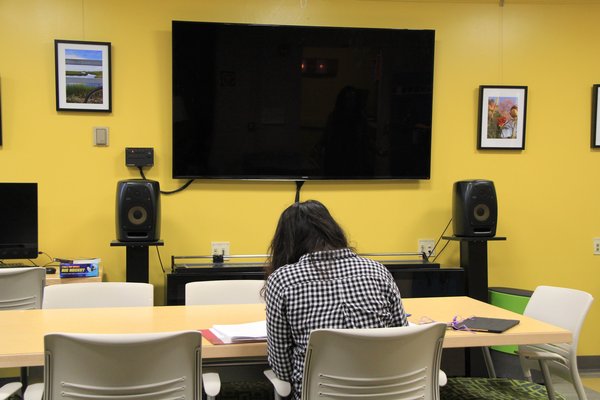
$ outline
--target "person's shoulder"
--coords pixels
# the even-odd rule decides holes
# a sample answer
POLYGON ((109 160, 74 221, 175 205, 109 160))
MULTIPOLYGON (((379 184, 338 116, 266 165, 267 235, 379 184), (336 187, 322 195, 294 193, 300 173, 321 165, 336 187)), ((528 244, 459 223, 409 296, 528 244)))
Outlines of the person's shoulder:
POLYGON ((302 270, 302 266, 299 262, 282 266, 276 269, 268 278, 268 283, 282 285, 284 286, 292 284, 297 281, 302 279, 303 275, 302 270))
POLYGON ((391 277, 391 274, 387 267, 386 267, 381 263, 372 259, 364 257, 357 256, 357 260, 361 267, 361 268, 365 268, 365 271, 372 274, 383 277, 387 279, 391 277))

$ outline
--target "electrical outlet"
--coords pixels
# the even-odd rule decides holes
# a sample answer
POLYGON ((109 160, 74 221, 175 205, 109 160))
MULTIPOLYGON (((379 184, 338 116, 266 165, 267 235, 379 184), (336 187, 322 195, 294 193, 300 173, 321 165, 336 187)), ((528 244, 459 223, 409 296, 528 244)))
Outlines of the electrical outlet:
POLYGON ((435 255, 434 251, 435 241, 434 239, 419 239, 418 242, 418 252, 421 253, 425 253, 429 258, 429 256, 433 256, 435 255))
POLYGON ((594 238, 593 241, 593 254, 596 255, 600 255, 600 238, 594 238))
POLYGON ((214 255, 218 255, 229 256, 230 254, 230 242, 211 242, 211 246, 212 250, 211 254, 214 255))

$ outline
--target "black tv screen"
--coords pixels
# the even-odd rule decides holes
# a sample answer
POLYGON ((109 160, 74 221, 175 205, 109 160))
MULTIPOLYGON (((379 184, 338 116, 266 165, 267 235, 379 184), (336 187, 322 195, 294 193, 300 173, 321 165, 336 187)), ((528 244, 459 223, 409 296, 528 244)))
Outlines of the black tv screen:
POLYGON ((18 259, 37 258, 38 254, 38 200, 37 183, 0 183, 0 259, 18 259))
POLYGON ((173 178, 192 178, 294 180, 363 179, 430 179, 432 102, 435 32, 431 30, 417 30, 261 25, 172 21, 173 125, 173 178))

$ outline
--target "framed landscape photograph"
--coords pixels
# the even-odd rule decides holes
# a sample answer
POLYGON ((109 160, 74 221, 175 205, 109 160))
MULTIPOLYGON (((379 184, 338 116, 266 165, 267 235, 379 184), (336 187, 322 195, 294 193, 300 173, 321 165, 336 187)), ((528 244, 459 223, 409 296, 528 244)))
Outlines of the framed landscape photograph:
POLYGON ((111 42, 91 42, 60 40, 55 40, 56 86, 56 105, 57 111, 90 111, 111 112, 111 42))
POLYGON ((599 98, 600 84, 593 84, 592 107, 592 133, 591 148, 600 148, 600 121, 599 98))
POLYGON ((480 86, 479 103, 478 149, 514 149, 521 150, 525 148, 526 106, 527 100, 527 86, 480 86))

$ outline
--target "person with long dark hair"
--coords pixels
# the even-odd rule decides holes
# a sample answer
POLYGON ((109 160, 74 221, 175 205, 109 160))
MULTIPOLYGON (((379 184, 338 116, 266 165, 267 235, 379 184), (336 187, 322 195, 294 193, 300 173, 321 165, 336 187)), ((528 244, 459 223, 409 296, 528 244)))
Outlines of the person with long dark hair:
POLYGON ((312 330, 320 328, 378 328, 408 325, 399 292, 391 274, 381 263, 359 256, 349 246, 345 233, 323 204, 314 200, 292 204, 281 214, 270 247, 270 258, 266 273, 265 295, 267 310, 268 361, 277 377, 292 383, 294 399, 299 399, 301 394, 304 359, 309 335, 312 330))

